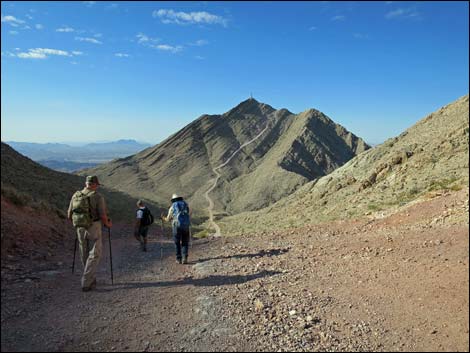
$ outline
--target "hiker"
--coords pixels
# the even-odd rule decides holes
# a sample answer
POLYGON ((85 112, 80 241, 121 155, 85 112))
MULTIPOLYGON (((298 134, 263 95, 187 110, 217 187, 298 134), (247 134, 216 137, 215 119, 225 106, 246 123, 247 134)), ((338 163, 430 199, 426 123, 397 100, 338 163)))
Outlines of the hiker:
POLYGON ((74 226, 77 230, 77 235, 79 244, 81 259, 84 269, 81 281, 82 291, 87 292, 96 287, 96 273, 102 253, 102 224, 108 228, 112 228, 112 222, 107 216, 106 204, 103 196, 96 191, 100 185, 97 176, 87 176, 84 190, 75 192, 70 202, 68 210, 68 218, 72 221, 74 226), (91 246, 91 252, 88 247, 89 242, 91 246))
POLYGON ((144 204, 143 200, 138 200, 136 206, 140 208, 137 210, 137 217, 135 225, 134 235, 141 245, 143 251, 146 252, 147 250, 147 235, 150 225, 154 222, 154 218, 152 214, 148 208, 144 204))
POLYGON ((176 194, 173 194, 171 200, 172 204, 169 209, 166 218, 163 213, 161 217, 163 221, 168 221, 172 220, 173 239, 176 247, 176 262, 180 264, 188 264, 188 248, 190 237, 190 224, 189 205, 183 200, 184 199, 176 194))

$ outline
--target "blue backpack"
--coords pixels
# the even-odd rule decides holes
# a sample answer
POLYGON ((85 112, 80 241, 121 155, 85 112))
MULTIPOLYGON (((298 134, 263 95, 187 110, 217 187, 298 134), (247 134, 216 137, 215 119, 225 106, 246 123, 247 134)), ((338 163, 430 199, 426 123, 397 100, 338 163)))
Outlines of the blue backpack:
POLYGON ((177 201, 173 203, 172 208, 173 206, 173 216, 174 222, 178 228, 189 228, 190 225, 189 208, 186 202, 181 200, 182 201, 177 201))

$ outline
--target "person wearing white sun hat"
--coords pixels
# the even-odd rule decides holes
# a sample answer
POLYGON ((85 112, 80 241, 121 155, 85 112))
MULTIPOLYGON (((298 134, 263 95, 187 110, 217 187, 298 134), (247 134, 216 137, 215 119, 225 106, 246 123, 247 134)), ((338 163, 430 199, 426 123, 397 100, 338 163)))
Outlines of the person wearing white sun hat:
POLYGON ((173 237, 176 249, 176 261, 180 264, 188 264, 188 257, 190 234, 190 213, 188 204, 182 197, 175 193, 172 195, 171 200, 172 205, 169 208, 167 216, 161 215, 162 220, 167 221, 172 221, 173 237))

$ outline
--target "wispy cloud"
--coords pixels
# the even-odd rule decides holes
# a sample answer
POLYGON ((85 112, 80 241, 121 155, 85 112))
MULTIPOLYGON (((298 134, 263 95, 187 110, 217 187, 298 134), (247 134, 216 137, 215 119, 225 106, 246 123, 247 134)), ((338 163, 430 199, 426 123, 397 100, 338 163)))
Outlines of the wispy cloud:
POLYGON ((41 30, 45 27, 41 24, 36 24, 35 27, 36 29, 41 30))
POLYGON ((145 34, 141 33, 139 33, 136 35, 137 41, 138 43, 145 46, 153 46, 154 44, 159 42, 161 40, 158 38, 154 38, 150 37, 145 34))
POLYGON ((13 53, 8 51, 4 52, 2 50, 1 55, 1 56, 10 57, 15 57, 17 56, 13 53))
POLYGON ((5 16, 1 15, 1 22, 10 24, 12 26, 17 27, 20 25, 24 24, 26 22, 23 20, 17 19, 16 17, 9 15, 5 16))
POLYGON ((162 22, 166 24, 173 23, 181 25, 194 24, 219 24, 225 26, 226 28, 228 20, 220 16, 209 13, 204 11, 200 12, 176 12, 170 8, 169 10, 163 9, 153 11, 152 16, 155 18, 160 18, 162 22))
POLYGON ((72 55, 77 56, 85 54, 84 53, 80 51, 72 51, 72 55))
POLYGON ((311 26, 310 28, 309 26, 309 31, 312 31, 317 29, 317 27, 315 26, 311 26))
POLYGON ((346 18, 346 16, 342 15, 338 15, 333 17, 330 19, 333 21, 344 21, 346 18))
POLYGON ((415 10, 417 9, 413 8, 398 8, 398 9, 391 11, 388 12, 385 16, 385 18, 390 19, 417 19, 421 18, 420 13, 415 10))
POLYGON ((10 30, 9 33, 9 34, 13 35, 17 35, 19 32, 14 30, 10 30))
POLYGON ((83 5, 84 3, 87 7, 91 7, 96 4, 96 1, 83 1, 83 5))
POLYGON ((24 16, 30 20, 34 19, 33 18, 31 15, 27 14, 24 16))
POLYGON ((62 27, 55 30, 58 32, 72 32, 76 31, 72 28, 67 26, 62 27))
POLYGON ((69 57, 74 56, 73 52, 71 53, 67 51, 55 49, 45 48, 33 48, 35 49, 30 49, 26 52, 21 52, 15 55, 18 57, 24 59, 45 59, 50 56, 64 56, 69 57))
POLYGON ((161 44, 154 47, 157 49, 163 51, 174 53, 180 52, 183 48, 182 46, 178 45, 179 46, 174 46, 166 44, 161 44))
POLYGON ((95 44, 103 44, 102 42, 94 38, 86 37, 75 37, 75 40, 86 42, 92 43, 95 44))
POLYGON ((195 46, 203 46, 209 44, 209 42, 207 40, 201 39, 194 42, 188 44, 190 45, 195 46))
POLYGON ((115 53, 115 56, 118 57, 130 57, 130 55, 125 53, 115 53))
POLYGON ((205 57, 197 55, 196 57, 195 55, 195 59, 200 60, 205 60, 205 57))

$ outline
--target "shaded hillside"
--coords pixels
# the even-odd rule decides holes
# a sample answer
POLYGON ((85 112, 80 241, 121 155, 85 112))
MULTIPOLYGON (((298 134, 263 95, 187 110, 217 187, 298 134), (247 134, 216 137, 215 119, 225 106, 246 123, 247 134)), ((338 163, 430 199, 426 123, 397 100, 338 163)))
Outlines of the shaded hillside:
POLYGON ((232 214, 247 210, 259 209, 291 193, 306 183, 331 172, 368 147, 365 142, 331 120, 320 112, 312 109, 296 115, 284 109, 278 110, 250 98, 222 115, 203 115, 158 145, 132 156, 116 160, 81 173, 95 173, 108 185, 137 197, 146 197, 160 203, 166 203, 174 192, 181 194, 187 198, 197 214, 206 216, 207 203, 203 195, 210 187, 215 175, 213 169, 227 161, 241 145, 254 138, 268 125, 266 132, 258 139, 235 154, 228 164, 219 170, 221 177, 216 187, 210 195, 219 214, 232 214))
POLYGON ((316 181, 308 183, 296 192, 273 205, 257 212, 245 213, 224 219, 219 225, 227 233, 234 233, 282 227, 283 228, 335 219, 346 219, 352 217, 367 215, 383 216, 385 211, 399 207, 419 198, 431 198, 445 190, 459 190, 464 187, 468 187, 469 177, 468 163, 469 153, 469 96, 467 95, 429 115, 397 137, 388 140, 382 144, 357 156, 340 168, 316 181))
MULTIPOLYGON (((52 267, 46 261, 65 252, 69 257, 72 253, 73 245, 76 234, 70 221, 66 219, 66 213, 71 196, 75 191, 83 188, 85 180, 83 177, 55 171, 42 166, 17 152, 2 141, 1 148, 1 245, 2 279, 7 276, 21 279, 23 275, 35 268, 41 268, 46 269, 52 267)), ((123 193, 103 187, 99 190, 105 196, 109 215, 117 227, 121 223, 133 224, 137 200, 123 193)), ((155 204, 150 204, 156 215, 161 211, 155 204)))
MULTIPOLYGON (((13 202, 20 205, 33 205, 39 207, 49 207, 62 217, 65 217, 71 196, 77 190, 84 188, 85 181, 83 177, 66 173, 58 172, 45 167, 20 154, 8 145, 2 142, 1 147, 1 171, 2 195, 11 200, 13 197, 13 202)), ((100 191, 105 197, 111 218, 117 221, 132 221, 134 214, 136 199, 125 194, 111 189, 105 185, 100 188, 100 191)), ((153 208, 158 209, 157 205, 151 204, 153 208)))

